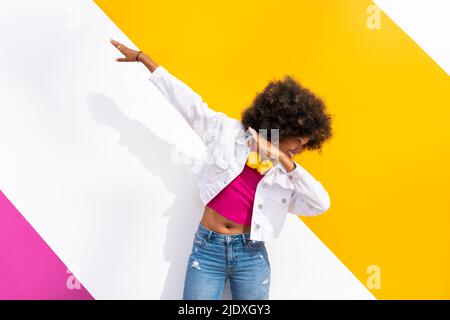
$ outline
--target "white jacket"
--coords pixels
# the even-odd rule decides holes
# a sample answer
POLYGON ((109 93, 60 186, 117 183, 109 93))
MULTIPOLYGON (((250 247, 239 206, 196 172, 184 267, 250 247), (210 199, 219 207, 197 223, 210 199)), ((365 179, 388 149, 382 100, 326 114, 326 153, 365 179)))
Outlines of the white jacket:
MULTIPOLYGON (((178 111, 202 140, 206 148, 206 152, 203 158, 195 162, 191 169, 198 177, 198 183, 201 200, 205 205, 226 186, 241 173, 245 165, 249 150, 249 141, 253 141, 250 134, 243 126, 241 122, 228 116, 222 112, 213 111, 202 98, 188 86, 168 72, 163 66, 159 65, 150 75, 149 79, 178 111)), ((278 237, 288 213, 304 216, 311 216, 318 215, 329 209, 330 205, 329 195, 320 182, 295 161, 296 168, 289 173, 279 161, 275 161, 274 165, 264 176, 257 185, 254 201, 251 225, 250 240, 266 241, 278 237)))

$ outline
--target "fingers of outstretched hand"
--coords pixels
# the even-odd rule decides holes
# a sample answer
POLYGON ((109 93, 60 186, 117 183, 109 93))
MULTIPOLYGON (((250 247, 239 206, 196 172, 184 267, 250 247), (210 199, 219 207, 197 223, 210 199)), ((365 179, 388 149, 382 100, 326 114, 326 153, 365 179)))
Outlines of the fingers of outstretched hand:
POLYGON ((125 55, 125 57, 120 57, 115 59, 116 61, 121 62, 129 61, 126 56, 126 55, 122 50, 127 47, 124 46, 124 45, 117 41, 111 38, 110 41, 121 53, 125 55))
POLYGON ((120 49, 125 48, 125 46, 119 42, 115 40, 111 39, 110 40, 110 41, 116 48, 120 50, 120 49))

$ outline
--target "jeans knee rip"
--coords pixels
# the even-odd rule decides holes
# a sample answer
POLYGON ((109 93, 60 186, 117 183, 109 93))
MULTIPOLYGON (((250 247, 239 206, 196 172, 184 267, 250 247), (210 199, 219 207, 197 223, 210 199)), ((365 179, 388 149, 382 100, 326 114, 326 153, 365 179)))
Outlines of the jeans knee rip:
POLYGON ((192 268, 195 268, 199 270, 201 269, 200 264, 197 260, 194 260, 191 265, 192 268))

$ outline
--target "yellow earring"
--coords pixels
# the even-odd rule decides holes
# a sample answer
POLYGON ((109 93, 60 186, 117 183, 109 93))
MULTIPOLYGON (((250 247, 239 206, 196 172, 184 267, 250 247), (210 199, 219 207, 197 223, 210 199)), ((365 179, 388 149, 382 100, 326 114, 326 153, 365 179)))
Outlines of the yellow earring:
POLYGON ((258 172, 263 175, 264 174, 272 167, 272 163, 270 159, 266 159, 262 161, 261 162, 257 168, 258 172))
POLYGON ((254 151, 250 151, 249 154, 246 164, 250 167, 254 169, 256 169, 260 163, 260 157, 258 152, 254 151))
POLYGON ((262 161, 261 161, 259 153, 256 151, 250 151, 249 154, 246 164, 250 167, 254 169, 256 168, 259 173, 261 174, 265 174, 272 166, 273 165, 270 159, 266 159, 262 161))

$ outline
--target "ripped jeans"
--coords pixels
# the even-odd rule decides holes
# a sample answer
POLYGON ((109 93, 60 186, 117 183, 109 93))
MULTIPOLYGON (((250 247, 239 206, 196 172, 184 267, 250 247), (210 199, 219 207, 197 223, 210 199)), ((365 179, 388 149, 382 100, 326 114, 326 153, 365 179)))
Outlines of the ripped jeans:
POLYGON ((263 241, 249 240, 250 233, 230 234, 221 234, 208 229, 199 223, 193 243, 186 270, 183 293, 183 300, 220 300, 227 279, 230 279, 230 287, 233 300, 267 300, 269 296, 270 278, 271 270, 267 252, 263 241))

